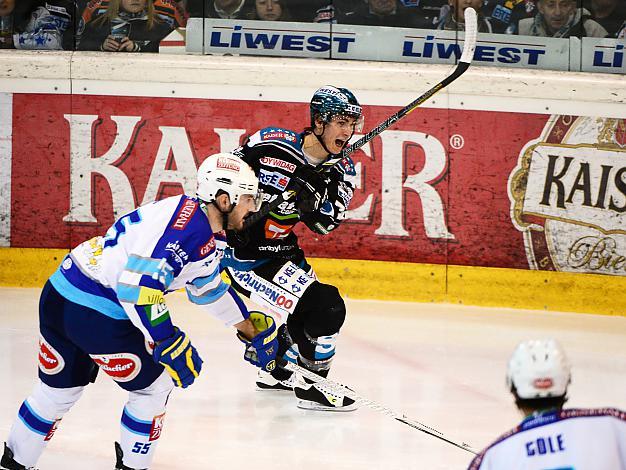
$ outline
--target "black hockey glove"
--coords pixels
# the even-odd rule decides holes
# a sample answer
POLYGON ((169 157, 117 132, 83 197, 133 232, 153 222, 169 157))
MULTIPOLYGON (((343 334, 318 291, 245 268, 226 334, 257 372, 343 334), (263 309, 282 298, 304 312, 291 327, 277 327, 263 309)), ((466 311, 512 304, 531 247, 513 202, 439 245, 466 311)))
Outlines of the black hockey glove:
POLYGON ((296 206, 302 213, 309 213, 317 211, 327 198, 328 186, 328 180, 326 176, 316 171, 312 166, 306 164, 297 168, 292 179, 292 183, 288 189, 293 189, 297 191, 296 202, 296 206))

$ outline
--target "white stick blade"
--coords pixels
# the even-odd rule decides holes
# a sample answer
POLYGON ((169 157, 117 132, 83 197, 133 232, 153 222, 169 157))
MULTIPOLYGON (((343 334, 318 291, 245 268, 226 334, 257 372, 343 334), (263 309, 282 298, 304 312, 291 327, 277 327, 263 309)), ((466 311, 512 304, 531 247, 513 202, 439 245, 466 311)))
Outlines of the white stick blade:
POLYGON ((464 48, 460 60, 461 62, 470 63, 473 59, 476 43, 478 26, 477 25, 477 13, 473 8, 469 7, 464 10, 465 27, 464 48))

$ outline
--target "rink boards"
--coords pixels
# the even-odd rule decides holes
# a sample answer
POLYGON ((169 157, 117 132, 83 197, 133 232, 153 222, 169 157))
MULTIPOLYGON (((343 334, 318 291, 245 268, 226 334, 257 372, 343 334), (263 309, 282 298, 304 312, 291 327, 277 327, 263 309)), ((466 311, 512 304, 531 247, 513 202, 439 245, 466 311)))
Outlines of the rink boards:
MULTIPOLYGON (((462 303, 613 314, 625 313, 626 237, 626 94, 621 77, 473 68, 463 78, 354 154, 356 191, 347 220, 326 238, 298 229, 302 245, 323 279, 336 284, 350 297, 462 303)), ((366 131, 447 75, 450 67, 259 58, 158 56, 125 58, 85 54, 35 54, 0 55, 3 66, 0 97, 0 247, 0 283, 7 285, 40 285, 65 251, 83 240, 106 231, 115 218, 143 203, 194 189, 194 170, 209 153, 232 150, 254 131, 266 126, 300 129, 308 123, 308 100, 313 90, 326 83, 350 87, 364 104, 366 131)))

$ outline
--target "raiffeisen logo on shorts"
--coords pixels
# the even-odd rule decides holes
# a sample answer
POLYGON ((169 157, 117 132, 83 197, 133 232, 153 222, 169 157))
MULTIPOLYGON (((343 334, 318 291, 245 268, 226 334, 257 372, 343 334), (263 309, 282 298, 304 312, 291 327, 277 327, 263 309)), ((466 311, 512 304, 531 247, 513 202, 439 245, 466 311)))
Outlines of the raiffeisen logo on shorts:
POLYGON ((622 119, 564 116, 553 116, 546 125, 540 138, 527 144, 521 152, 517 166, 510 175, 508 184, 512 220, 517 229, 523 232, 529 266, 534 269, 618 275, 626 276, 626 120, 622 119))

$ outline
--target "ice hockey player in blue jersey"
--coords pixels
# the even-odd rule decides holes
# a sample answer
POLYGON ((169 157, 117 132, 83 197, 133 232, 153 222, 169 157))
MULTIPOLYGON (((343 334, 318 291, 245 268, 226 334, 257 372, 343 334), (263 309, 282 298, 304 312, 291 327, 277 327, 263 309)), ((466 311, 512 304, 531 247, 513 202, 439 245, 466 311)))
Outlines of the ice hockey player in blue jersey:
POLYGON ((533 340, 520 343, 509 361, 507 383, 519 409, 525 417, 519 425, 499 438, 475 457, 469 466, 469 470, 626 470, 626 412, 613 408, 589 409, 564 409, 563 406, 567 399, 567 389, 571 380, 570 365, 561 346, 555 340, 533 340))
MULTIPOLYGON (((351 179, 355 174, 354 164, 347 157, 334 166, 324 165, 336 158, 362 123, 362 109, 354 95, 348 89, 325 85, 315 92, 310 103, 310 127, 300 133, 277 127, 264 128, 252 135, 243 146, 235 151, 257 173, 265 201, 271 202, 296 185, 301 188, 295 199, 285 201, 267 216, 244 232, 243 237, 229 237, 229 243, 235 250, 226 255, 223 263, 235 289, 287 322, 279 328, 279 355, 323 376, 328 374, 335 351, 336 339, 346 317, 345 305, 336 287, 318 281, 306 260, 293 229, 300 221, 317 234, 324 235, 337 228, 343 219, 353 194, 351 179)), ((264 390, 295 390, 298 407, 317 410, 348 411, 355 409, 354 400, 327 392, 321 385, 315 385, 278 367, 270 374, 265 372, 259 375, 256 386, 264 390)))
POLYGON ((174 387, 189 387, 201 371, 202 361, 190 338, 173 323, 164 295, 183 287, 192 302, 228 326, 234 326, 247 347, 247 359, 266 370, 274 369, 277 348, 276 327, 269 318, 252 318, 236 293, 220 279, 220 260, 226 243, 225 228, 240 230, 245 217, 259 208, 262 199, 257 178, 247 164, 233 154, 217 154, 207 158, 198 169, 197 197, 177 196, 142 206, 118 219, 105 235, 84 242, 70 252, 43 288, 40 301, 39 379, 32 393, 21 406, 6 443, 0 465, 1 469, 18 470, 33 468, 63 416, 80 397, 86 385, 94 381, 99 370, 108 375, 130 394, 121 416, 121 440, 115 444, 117 470, 147 469, 151 463, 162 428, 167 400, 174 387))

